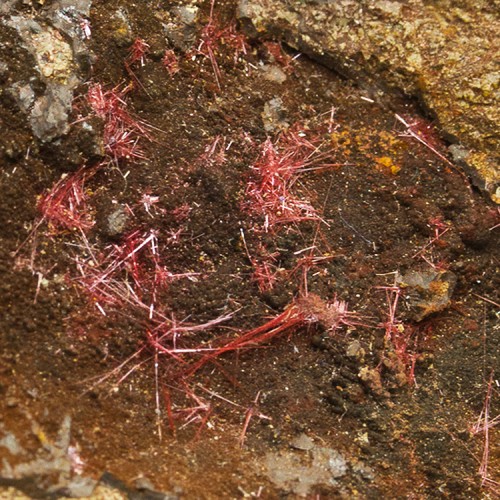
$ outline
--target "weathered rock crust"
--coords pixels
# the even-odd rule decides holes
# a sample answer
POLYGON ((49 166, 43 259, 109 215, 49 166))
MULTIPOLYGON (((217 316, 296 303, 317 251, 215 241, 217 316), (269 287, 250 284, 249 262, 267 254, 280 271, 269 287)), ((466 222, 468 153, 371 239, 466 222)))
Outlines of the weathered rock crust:
POLYGON ((498 168, 499 133, 497 125, 500 121, 498 102, 499 84, 497 35, 500 30, 500 1, 454 1, 425 2, 421 0, 309 0, 240 0, 239 17, 251 35, 277 37, 301 51, 370 89, 397 89, 420 100, 422 104, 437 120, 443 132, 451 142, 459 142, 467 151, 465 163, 479 187, 486 190, 496 202, 500 202, 500 172, 498 168))

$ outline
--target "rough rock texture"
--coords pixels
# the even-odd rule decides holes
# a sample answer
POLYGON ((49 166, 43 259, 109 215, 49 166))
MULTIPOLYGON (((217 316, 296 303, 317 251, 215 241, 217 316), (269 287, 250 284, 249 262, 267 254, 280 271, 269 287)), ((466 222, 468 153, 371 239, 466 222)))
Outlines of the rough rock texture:
POLYGON ((335 485, 337 479, 345 475, 347 471, 348 465, 344 457, 336 449, 312 446, 308 451, 307 456, 294 451, 285 451, 267 454, 263 462, 265 472, 271 482, 283 490, 301 497, 307 497, 315 485, 325 484, 330 485, 335 485))
POLYGON ((500 172, 498 168, 499 132, 498 88, 499 84, 497 34, 500 30, 499 1, 455 2, 448 0, 428 3, 421 0, 341 0, 333 2, 317 0, 241 0, 239 7, 239 17, 252 35, 278 37, 291 46, 309 55, 348 77, 354 79, 371 91, 370 98, 379 99, 381 91, 391 88, 419 98, 423 105, 437 120, 443 132, 451 142, 460 142, 467 151, 454 161, 464 160, 478 186, 486 190, 496 202, 500 202, 500 172))
POLYGON ((79 456, 78 450, 75 446, 71 446, 71 417, 66 414, 56 437, 53 441, 49 439, 42 428, 32 417, 27 415, 27 419, 31 428, 31 432, 41 445, 33 458, 33 453, 23 448, 15 434, 0 426, 0 447, 5 447, 9 451, 10 459, 4 458, 0 469, 0 485, 12 486, 29 484, 34 497, 43 492, 47 491, 47 496, 64 494, 74 497, 88 496, 92 493, 98 481, 80 475, 83 463, 79 456))
POLYGON ((404 275, 397 275, 396 279, 398 284, 405 292, 405 296, 407 299, 407 308, 412 319, 418 322, 430 315, 443 310, 447 308, 451 302, 451 298, 457 279, 453 273, 446 271, 427 270, 425 271, 411 271, 404 275))
POLYGON ((0 14, 6 14, 10 12, 16 2, 16 0, 4 0, 0 6, 0 14))
POLYGON ((12 50, 12 46, 18 44, 33 57, 35 75, 27 82, 20 73, 7 91, 13 96, 22 111, 29 114, 29 121, 34 135, 43 142, 51 142, 69 131, 68 118, 75 88, 81 81, 80 73, 88 65, 90 56, 85 44, 85 20, 90 8, 91 0, 81 0, 74 2, 62 1, 53 3, 49 9, 36 19, 34 14, 16 14, 15 2, 4 5, 0 14, 12 14, 0 19, 0 25, 4 30, 6 26, 16 31, 18 36, 17 42, 10 39, 3 45, 6 52, 12 50), (34 84, 41 89, 46 88, 43 92, 35 92, 33 88, 34 84))

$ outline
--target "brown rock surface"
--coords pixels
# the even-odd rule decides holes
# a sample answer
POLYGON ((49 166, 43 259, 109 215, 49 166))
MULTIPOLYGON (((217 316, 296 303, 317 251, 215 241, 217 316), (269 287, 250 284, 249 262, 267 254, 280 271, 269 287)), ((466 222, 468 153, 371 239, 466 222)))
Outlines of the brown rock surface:
POLYGON ((396 89, 419 99, 426 110, 436 118, 443 133, 452 142, 460 142, 467 151, 466 158, 454 156, 454 160, 466 167, 477 185, 488 192, 496 202, 500 202, 500 173, 498 167, 499 134, 497 125, 499 121, 498 94, 498 45, 494 42, 499 31, 498 2, 447 2, 427 3, 420 0, 403 1, 393 0, 368 1, 364 0, 344 0, 333 2, 291 0, 241 0, 239 8, 240 19, 254 35, 276 37, 344 75, 357 81, 370 92, 370 97, 379 100, 387 89, 396 89))

